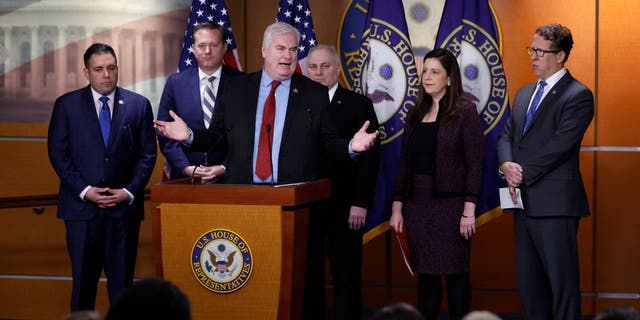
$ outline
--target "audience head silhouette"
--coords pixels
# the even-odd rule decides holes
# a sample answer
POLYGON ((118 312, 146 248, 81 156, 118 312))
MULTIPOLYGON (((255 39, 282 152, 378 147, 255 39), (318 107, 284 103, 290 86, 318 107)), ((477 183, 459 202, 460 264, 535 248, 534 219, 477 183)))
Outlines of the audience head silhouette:
POLYGON ((463 319, 464 320, 500 320, 502 319, 495 314, 491 312, 487 311, 473 311, 466 315, 463 319))
POLYGON ((137 281, 127 288, 116 300, 111 306, 105 320, 159 319, 174 320, 191 320, 190 306, 187 296, 175 285, 168 281, 156 278, 149 278, 137 281))
POLYGON ((96 311, 90 310, 82 310, 80 311, 76 311, 71 313, 66 316, 65 316, 63 320, 100 320, 102 319, 100 315, 96 311))
POLYGON ((386 306, 379 310, 373 315, 372 320, 424 320, 423 316, 420 313, 417 309, 410 305, 406 303, 397 303, 386 306))
POLYGON ((615 306, 606 309, 600 314, 594 320, 640 320, 640 314, 634 308, 626 306, 615 306))

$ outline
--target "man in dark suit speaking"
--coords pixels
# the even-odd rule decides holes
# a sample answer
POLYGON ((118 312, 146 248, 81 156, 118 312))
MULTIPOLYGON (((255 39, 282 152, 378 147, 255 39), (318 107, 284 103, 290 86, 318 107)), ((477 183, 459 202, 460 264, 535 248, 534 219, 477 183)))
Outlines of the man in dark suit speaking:
POLYGON ((501 171, 505 177, 513 199, 517 201, 514 188, 521 187, 524 209, 516 212, 514 218, 517 277, 519 289, 526 319, 551 319, 553 314, 552 300, 556 303, 556 319, 580 319, 581 301, 577 239, 579 219, 589 215, 588 202, 580 171, 579 156, 581 142, 594 114, 594 102, 592 93, 586 86, 574 79, 564 65, 574 44, 569 29, 558 24, 551 24, 537 28, 527 52, 530 56, 533 73, 539 80, 522 88, 515 95, 512 113, 498 142, 498 158, 501 171))
POLYGON ((60 180, 58 208, 57 216, 65 221, 68 251, 71 259, 73 282, 71 301, 71 311, 94 309, 98 282, 103 268, 106 274, 109 298, 111 302, 133 281, 140 223, 143 217, 144 189, 151 175, 156 159, 156 137, 152 126, 153 114, 149 100, 139 94, 117 87, 118 67, 115 53, 112 47, 104 44, 92 44, 84 54, 84 73, 90 84, 86 87, 63 95, 56 100, 49 125, 48 142, 49 159, 60 180))
POLYGON ((227 147, 227 170, 225 178, 227 183, 241 184, 262 183, 290 183, 315 180, 321 177, 320 166, 320 153, 324 150, 339 158, 356 157, 358 152, 365 151, 374 145, 378 131, 370 134, 366 132, 369 122, 365 122, 351 140, 340 139, 326 109, 329 103, 327 88, 299 74, 295 74, 300 36, 296 29, 285 23, 277 22, 268 26, 263 37, 262 53, 264 64, 262 71, 230 79, 225 85, 212 124, 207 131, 190 129, 181 118, 170 110, 170 115, 175 121, 156 120, 154 126, 159 133, 171 139, 181 141, 196 150, 227 147))
MULTIPOLYGON (((208 128, 219 101, 219 97, 225 82, 230 78, 243 73, 222 63, 224 55, 227 49, 227 31, 225 27, 212 22, 203 22, 193 28, 193 39, 191 48, 198 64, 170 76, 165 85, 159 105, 158 120, 170 121, 169 110, 174 110, 193 130, 203 130, 208 128)), ((201 178, 203 182, 213 181, 224 175, 225 169, 222 164, 225 156, 224 149, 217 152, 201 152, 193 151, 176 141, 160 136, 158 138, 161 151, 170 165, 169 179, 175 179, 193 176, 201 178)))
MULTIPOLYGON (((362 313, 362 291, 361 284, 362 252, 362 228, 365 222, 368 208, 372 207, 380 154, 379 144, 375 147, 360 154, 355 161, 326 157, 324 161, 332 181, 332 198, 322 204, 320 209, 311 212, 307 256, 307 266, 304 307, 303 319, 325 319, 325 291, 324 284, 325 250, 330 260, 334 291, 334 319, 360 320, 362 313)), ((372 127, 378 127, 378 123, 372 102, 369 98, 346 89, 338 84, 340 72, 339 57, 334 47, 320 44, 309 50, 307 65, 308 74, 311 79, 326 86, 329 90, 330 104, 328 109, 341 137, 348 138, 366 121, 370 121, 372 127)))

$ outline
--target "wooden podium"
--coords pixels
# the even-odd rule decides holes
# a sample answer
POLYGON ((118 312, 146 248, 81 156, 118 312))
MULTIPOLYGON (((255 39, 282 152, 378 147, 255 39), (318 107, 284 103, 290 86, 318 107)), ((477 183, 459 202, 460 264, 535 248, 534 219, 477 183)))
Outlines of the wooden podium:
POLYGON ((187 179, 153 185, 151 191, 151 200, 159 204, 159 209, 154 212, 154 236, 156 263, 159 274, 178 285, 189 297, 193 319, 302 319, 302 312, 307 233, 310 203, 330 197, 330 180, 322 180, 286 186, 246 185, 212 185, 192 184, 187 179), (233 281, 224 282, 227 278, 232 279, 234 273, 240 272, 233 281), (222 282, 215 280, 217 276, 224 277, 222 282))

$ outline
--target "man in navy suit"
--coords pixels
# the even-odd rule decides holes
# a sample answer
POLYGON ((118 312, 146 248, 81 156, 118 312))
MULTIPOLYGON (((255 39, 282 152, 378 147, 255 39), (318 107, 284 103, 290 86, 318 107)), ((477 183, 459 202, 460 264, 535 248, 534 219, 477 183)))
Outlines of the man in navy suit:
MULTIPOLYGON (((210 122, 212 114, 208 110, 209 106, 215 114, 215 107, 219 102, 219 97, 225 82, 230 78, 243 73, 222 63, 227 47, 227 31, 225 27, 211 22, 204 22, 194 27, 192 49, 196 59, 197 65, 170 76, 165 85, 159 105, 158 119, 166 121, 171 120, 168 110, 174 110, 193 130, 205 130, 210 122), (209 96, 209 91, 213 96, 209 96)), ((224 175, 225 169, 223 163, 225 154, 224 150, 212 152, 202 152, 194 151, 182 144, 159 135, 158 138, 161 151, 170 165, 170 180, 194 176, 201 178, 203 182, 211 182, 224 175)))
MULTIPOLYGON (((332 181, 332 198, 322 204, 321 209, 312 211, 310 217, 307 256, 307 267, 305 293, 305 319, 324 319, 325 303, 324 275, 325 259, 325 251, 329 258, 334 290, 334 319, 356 320, 362 317, 362 290, 361 286, 362 246, 362 228, 365 222, 368 208, 372 207, 380 154, 379 144, 375 147, 360 154, 356 161, 327 157, 323 162, 327 168, 332 181)), ((370 121, 372 128, 378 128, 378 123, 372 102, 369 98, 346 89, 338 84, 340 72, 339 57, 334 47, 320 44, 310 49, 307 59, 307 73, 311 79, 329 88, 330 103, 328 110, 340 137, 348 138, 366 121, 370 121)))
POLYGON ((515 187, 521 188, 524 210, 516 210, 514 217, 514 225, 518 286, 526 319, 552 319, 555 304, 555 319, 581 319, 581 300, 577 238, 579 219, 589 215, 588 202, 580 171, 579 158, 581 142, 594 114, 594 100, 591 90, 572 77, 564 65, 573 46, 571 31, 558 23, 538 27, 528 50, 534 75, 539 80, 522 88, 515 95, 512 113, 499 140, 497 149, 500 171, 504 174, 513 199, 517 201, 515 187))
POLYGON ((295 72, 299 47, 300 35, 296 29, 286 23, 276 22, 267 27, 263 37, 262 54, 265 63, 261 71, 232 78, 225 85, 212 124, 208 130, 192 130, 172 109, 169 114, 175 121, 156 120, 154 127, 165 137, 183 142, 195 150, 206 150, 227 146, 225 182, 234 184, 291 183, 315 180, 322 176, 320 169, 321 151, 326 151, 336 157, 347 158, 372 147, 377 139, 377 132, 367 133, 369 122, 365 122, 351 140, 340 138, 327 110, 329 102, 327 88, 295 72), (272 98, 275 110, 268 122, 264 121, 264 111, 272 98), (262 141, 268 141, 267 161, 259 161, 262 141))
POLYGON ((153 114, 149 100, 139 94, 117 87, 118 67, 115 52, 109 45, 97 43, 90 46, 84 54, 84 75, 89 81, 89 86, 64 94, 56 100, 49 125, 48 140, 49 159, 60 180, 57 216, 65 221, 67 245, 71 261, 73 280, 71 302, 71 311, 94 309, 98 282, 103 268, 108 280, 107 285, 109 298, 111 302, 133 281, 140 223, 143 218, 144 189, 151 175, 156 159, 156 149, 155 134, 152 126, 153 114))

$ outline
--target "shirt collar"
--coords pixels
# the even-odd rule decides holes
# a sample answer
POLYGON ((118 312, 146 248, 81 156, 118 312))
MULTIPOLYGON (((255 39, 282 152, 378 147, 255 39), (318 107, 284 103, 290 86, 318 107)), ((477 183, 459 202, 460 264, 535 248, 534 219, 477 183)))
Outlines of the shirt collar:
MULTIPOLYGON (((546 79, 544 79, 547 85, 546 85, 545 89, 548 88, 552 88, 567 72, 567 68, 563 68, 558 71, 546 79)), ((542 79, 539 79, 538 82, 539 83, 542 79)))
MULTIPOLYGON (((273 80, 263 69, 262 72, 260 84, 260 87, 269 87, 273 80)), ((280 87, 284 86, 285 88, 289 89, 291 81, 291 77, 287 78, 287 79, 280 81, 280 87)))
POLYGON ((222 64, 213 74, 209 75, 208 75, 200 68, 198 68, 199 79, 198 77, 198 79, 203 80, 207 79, 207 81, 209 77, 213 76, 217 77, 214 79, 220 79, 221 75, 222 68, 222 64))
MULTIPOLYGON (((92 94, 93 99, 94 101, 97 105, 101 105, 100 99, 103 95, 94 90, 94 88, 90 86, 92 94)), ((109 98, 108 103, 109 106, 113 106, 115 95, 115 88, 112 92, 107 95, 105 95, 109 98)))

